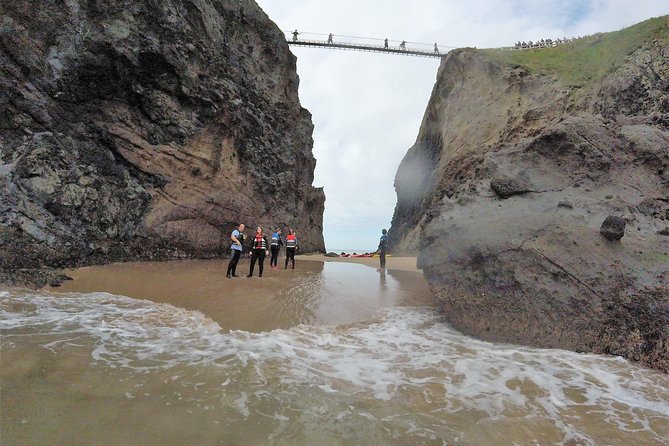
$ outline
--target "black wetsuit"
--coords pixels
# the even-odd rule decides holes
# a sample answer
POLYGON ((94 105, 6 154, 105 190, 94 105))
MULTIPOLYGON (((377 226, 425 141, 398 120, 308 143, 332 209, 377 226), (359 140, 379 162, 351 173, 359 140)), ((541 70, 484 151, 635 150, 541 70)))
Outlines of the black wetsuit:
POLYGON ((380 241, 379 245, 380 255, 380 268, 385 268, 386 266, 386 252, 388 241, 388 236, 384 234, 381 238, 380 241))
POLYGON ((234 277, 236 274, 236 267, 240 259, 241 255, 241 251, 237 250, 233 250, 232 257, 228 265, 227 272, 226 276, 230 277, 234 277))
POLYGON ((291 261, 292 263, 292 269, 296 268, 295 267, 295 248, 287 248, 286 251, 285 270, 288 266, 288 262, 291 261))
POLYGON ((283 242, 279 234, 275 233, 272 237, 270 241, 270 253, 271 251, 270 267, 277 266, 278 262, 278 258, 281 246, 283 246, 283 242))
POLYGON ((252 240, 253 243, 252 248, 252 254, 250 266, 250 271, 248 277, 252 277, 256 261, 258 262, 259 272, 259 277, 262 277, 264 264, 264 260, 266 255, 266 251, 268 246, 267 238, 263 236, 259 241, 255 236, 252 240))
MULTIPOLYGON (((236 277, 236 267, 240 259, 243 250, 232 249, 232 257, 228 265, 227 272, 227 277, 236 277)), ((243 234, 239 234, 236 238, 237 238, 241 245, 243 246, 244 237, 243 234)))
POLYGON ((286 242, 286 256, 285 265, 284 269, 287 269, 289 260, 292 262, 292 269, 296 268, 295 267, 295 253, 297 249, 297 240, 294 236, 291 240, 287 237, 286 242))

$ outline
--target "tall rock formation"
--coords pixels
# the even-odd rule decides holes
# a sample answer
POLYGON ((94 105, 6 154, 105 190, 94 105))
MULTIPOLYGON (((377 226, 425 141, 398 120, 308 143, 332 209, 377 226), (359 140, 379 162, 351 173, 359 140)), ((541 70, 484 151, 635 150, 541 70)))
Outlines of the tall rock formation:
POLYGON ((278 28, 253 1, 195 0, 72 0, 37 2, 19 0, 2 2, 0 13, 0 271, 134 259, 205 257, 227 254, 230 230, 237 224, 296 227, 303 250, 325 250, 322 234, 323 190, 312 187, 315 160, 312 154, 312 125, 309 112, 299 105, 295 60, 278 28))
POLYGON ((669 19, 663 16, 615 33, 599 34, 554 48, 527 51, 457 50, 444 58, 416 143, 401 162, 395 181, 398 199, 390 236, 395 252, 418 252, 418 262, 439 299, 448 320, 459 330, 485 339, 620 355, 669 372, 669 151, 669 19), (600 227, 609 215, 625 218, 625 234, 621 241, 611 241, 600 234, 600 227))

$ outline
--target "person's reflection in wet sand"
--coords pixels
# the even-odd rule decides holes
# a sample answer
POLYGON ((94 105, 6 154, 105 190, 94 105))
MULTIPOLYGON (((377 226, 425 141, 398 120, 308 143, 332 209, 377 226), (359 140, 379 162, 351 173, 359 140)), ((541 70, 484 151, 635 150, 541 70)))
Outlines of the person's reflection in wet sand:
POLYGON ((382 289, 387 289, 386 278, 386 271, 385 269, 381 269, 379 270, 380 274, 380 284, 382 289))

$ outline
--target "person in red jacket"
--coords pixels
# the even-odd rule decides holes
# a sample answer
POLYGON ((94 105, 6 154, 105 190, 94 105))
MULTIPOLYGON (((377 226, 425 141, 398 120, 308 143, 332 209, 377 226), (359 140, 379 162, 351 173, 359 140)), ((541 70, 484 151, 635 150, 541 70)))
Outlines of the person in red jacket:
POLYGON ((298 248, 298 242, 295 235, 293 229, 289 229, 288 234, 286 238, 286 256, 285 265, 284 269, 287 269, 289 260, 292 262, 292 269, 296 268, 295 267, 295 254, 298 248))

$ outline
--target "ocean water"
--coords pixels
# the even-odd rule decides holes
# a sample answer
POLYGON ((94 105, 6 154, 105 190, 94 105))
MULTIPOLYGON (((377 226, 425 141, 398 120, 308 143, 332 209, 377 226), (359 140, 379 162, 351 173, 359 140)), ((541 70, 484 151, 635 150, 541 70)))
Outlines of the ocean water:
MULTIPOLYGON (((621 358, 489 343, 467 337, 452 329, 434 307, 389 299, 389 305, 343 323, 329 324, 325 321, 254 332, 223 327, 202 312, 170 304, 100 292, 60 293, 50 291, 0 290, 0 423, 1 445, 187 445, 340 445, 534 445, 666 445, 669 426, 669 388, 666 375, 637 366, 621 358)), ((321 270, 303 272, 317 305, 337 306, 342 267, 325 264, 321 270)), ((359 292, 358 300, 379 286, 379 274, 372 269, 360 266, 356 273, 369 276, 369 285, 341 289, 348 295, 359 292)), ((387 293, 400 292, 402 277, 389 275, 383 282, 387 293)), ((283 291, 283 306, 292 293, 283 291)), ((302 293, 297 303, 309 306, 302 293)))

